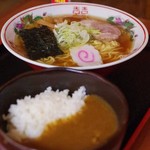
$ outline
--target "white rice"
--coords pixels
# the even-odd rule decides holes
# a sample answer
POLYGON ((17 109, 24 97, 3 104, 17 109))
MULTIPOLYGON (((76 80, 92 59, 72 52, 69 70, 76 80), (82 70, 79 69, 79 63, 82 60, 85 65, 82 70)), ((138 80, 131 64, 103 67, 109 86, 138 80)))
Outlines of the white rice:
POLYGON ((21 140, 23 138, 35 138, 40 136, 43 132, 45 127, 49 124, 54 122, 59 119, 68 117, 80 111, 81 107, 85 105, 86 90, 84 86, 81 86, 78 90, 73 92, 72 96, 69 96, 69 90, 67 89, 60 91, 59 90, 53 91, 51 87, 49 87, 43 92, 39 94, 38 94, 34 97, 29 96, 25 96, 23 99, 19 99, 17 100, 17 104, 12 104, 9 109, 8 111, 8 115, 4 117, 8 122, 8 135, 17 140, 21 140))

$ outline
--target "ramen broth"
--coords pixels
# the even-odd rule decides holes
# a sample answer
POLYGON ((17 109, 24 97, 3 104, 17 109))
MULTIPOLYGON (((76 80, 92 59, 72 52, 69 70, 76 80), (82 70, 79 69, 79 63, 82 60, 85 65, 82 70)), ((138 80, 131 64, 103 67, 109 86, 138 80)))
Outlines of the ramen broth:
POLYGON ((95 95, 90 95, 86 98, 85 105, 81 110, 81 111, 76 114, 65 119, 59 120, 45 127, 44 133, 38 138, 36 139, 27 139, 21 142, 24 144, 24 145, 42 150, 93 150, 101 147, 108 142, 110 138, 117 132, 119 124, 118 123, 118 119, 114 111, 110 105, 104 100, 100 97, 95 95))
MULTIPOLYGON (((92 45, 99 53, 99 54, 101 57, 103 64, 109 63, 123 58, 124 57, 126 57, 131 51, 132 46, 133 44, 133 40, 131 40, 131 36, 129 32, 122 27, 118 25, 115 25, 111 24, 112 25, 116 27, 120 30, 121 34, 118 39, 114 40, 108 40, 110 41, 104 40, 100 40, 90 39, 86 44, 92 45)), ((98 18, 89 16, 64 16, 52 17, 48 16, 42 19, 45 20, 40 22, 36 22, 31 25, 27 25, 26 28, 30 28, 37 27, 50 23, 50 24, 55 25, 59 23, 61 23, 66 20, 70 24, 75 21, 75 22, 79 22, 86 19, 89 19, 98 21, 103 24, 109 24, 108 21, 98 18)), ((63 50, 64 54, 56 56, 55 57, 51 56, 37 60, 35 60, 41 63, 44 63, 52 65, 61 66, 75 66, 73 67, 79 66, 71 57, 69 48, 62 48, 61 45, 60 46, 58 42, 58 46, 63 50)), ((17 53, 18 53, 28 58, 27 54, 25 50, 24 44, 20 36, 16 35, 15 40, 15 44, 17 48, 15 48, 17 53)), ((50 28, 50 30, 54 30, 52 29, 50 28)))

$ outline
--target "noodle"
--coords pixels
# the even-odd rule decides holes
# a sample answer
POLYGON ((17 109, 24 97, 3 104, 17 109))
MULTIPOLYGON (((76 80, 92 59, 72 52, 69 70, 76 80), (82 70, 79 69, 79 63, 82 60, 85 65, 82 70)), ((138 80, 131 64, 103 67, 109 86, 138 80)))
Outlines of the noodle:
POLYGON ((103 62, 106 63, 118 60, 122 58, 126 55, 129 53, 122 52, 121 49, 124 49, 120 46, 119 42, 115 41, 107 42, 109 41, 100 42, 102 41, 95 41, 97 40, 91 42, 91 43, 100 53, 103 59, 103 62))
POLYGON ((38 61, 37 59, 37 62, 44 63, 51 65, 55 62, 55 58, 51 56, 48 57, 39 59, 38 61))

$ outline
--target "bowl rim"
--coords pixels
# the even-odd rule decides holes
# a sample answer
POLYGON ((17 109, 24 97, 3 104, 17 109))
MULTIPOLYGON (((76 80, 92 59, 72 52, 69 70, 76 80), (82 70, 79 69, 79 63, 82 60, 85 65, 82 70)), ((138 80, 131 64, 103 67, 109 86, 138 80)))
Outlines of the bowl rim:
POLYGON ((119 13, 123 14, 136 22, 142 30, 144 34, 144 38, 142 44, 138 47, 136 51, 132 53, 132 52, 126 57, 123 58, 116 61, 104 64, 102 64, 94 66, 84 66, 72 67, 70 66, 66 68, 70 68, 80 70, 89 70, 105 68, 113 66, 124 62, 136 56, 137 55, 144 49, 148 42, 149 38, 149 34, 147 29, 145 25, 136 17, 129 13, 117 8, 105 5, 93 3, 83 2, 68 2, 66 3, 51 3, 39 5, 23 10, 17 13, 9 19, 6 22, 3 26, 1 32, 1 39, 3 44, 10 53, 21 60, 32 65, 38 66, 39 67, 46 68, 61 67, 59 66, 51 65, 38 62, 25 57, 19 54, 13 50, 11 48, 7 42, 6 35, 7 29, 13 20, 17 18, 25 13, 34 11, 35 9, 39 9, 45 7, 59 6, 72 5, 84 5, 98 7, 103 7, 104 9, 108 9, 119 12, 119 13))

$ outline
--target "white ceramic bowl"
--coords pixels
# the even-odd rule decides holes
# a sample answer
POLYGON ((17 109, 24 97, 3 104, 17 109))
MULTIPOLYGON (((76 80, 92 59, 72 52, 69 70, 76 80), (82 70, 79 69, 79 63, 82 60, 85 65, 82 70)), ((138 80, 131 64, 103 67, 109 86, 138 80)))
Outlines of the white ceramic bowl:
POLYGON ((23 11, 17 14, 8 20, 3 27, 1 33, 1 37, 3 45, 5 46, 7 50, 15 56, 24 61, 32 65, 34 65, 40 67, 47 68, 56 67, 56 66, 40 63, 24 57, 15 52, 14 50, 16 47, 14 42, 15 34, 14 30, 16 23, 18 23, 22 17, 23 17, 32 13, 33 17, 47 15, 54 15, 52 16, 59 15, 63 15, 76 13, 93 16, 98 17, 105 19, 107 19, 110 17, 118 18, 123 22, 127 21, 132 23, 134 27, 131 30, 132 34, 133 32, 134 42, 133 49, 132 49, 130 54, 127 56, 119 60, 109 63, 98 65, 93 66, 73 67, 69 67, 71 68, 81 70, 86 70, 102 68, 109 67, 126 61, 132 58, 138 54, 143 50, 146 45, 148 41, 148 32, 146 28, 140 20, 130 14, 127 13, 118 9, 117 9, 103 5, 89 3, 71 2, 69 3, 61 3, 47 4, 34 7, 31 8, 23 11), (75 8, 77 8, 77 11, 75 11, 75 8))

